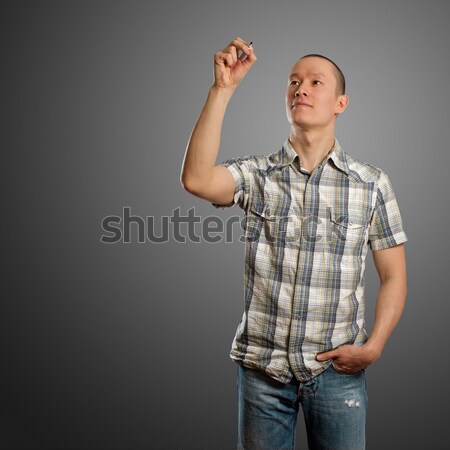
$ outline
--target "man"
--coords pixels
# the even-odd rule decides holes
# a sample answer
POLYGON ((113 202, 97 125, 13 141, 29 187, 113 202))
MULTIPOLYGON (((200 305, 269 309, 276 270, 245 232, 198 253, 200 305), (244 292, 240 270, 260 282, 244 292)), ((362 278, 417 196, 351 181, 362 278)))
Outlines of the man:
POLYGON ((407 239, 392 186, 387 176, 381 169, 355 159, 342 149, 334 134, 336 117, 345 111, 349 101, 345 91, 345 77, 334 62, 321 55, 307 55, 296 62, 290 71, 286 91, 286 112, 291 126, 289 136, 281 150, 266 156, 246 156, 215 165, 219 147, 221 127, 227 104, 238 85, 256 61, 254 49, 239 36, 214 57, 214 81, 204 107, 191 135, 183 164, 181 182, 186 190, 222 209, 238 204, 245 212, 246 261, 245 274, 245 311, 236 333, 230 355, 238 364, 238 449, 293 449, 297 414, 301 403, 305 419, 309 449, 365 449, 365 427, 367 400, 365 369, 380 357, 383 349, 402 313, 407 293, 404 245, 407 239), (366 253, 370 245, 380 281, 374 325, 370 337, 366 334, 364 316, 364 274, 366 253))

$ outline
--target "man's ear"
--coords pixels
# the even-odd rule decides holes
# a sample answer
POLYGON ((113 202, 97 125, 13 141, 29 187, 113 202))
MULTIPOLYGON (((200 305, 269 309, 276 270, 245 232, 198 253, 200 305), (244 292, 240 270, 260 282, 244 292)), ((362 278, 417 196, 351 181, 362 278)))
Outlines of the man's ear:
POLYGON ((349 103, 349 97, 346 95, 339 95, 337 101, 336 105, 336 109, 335 113, 338 115, 345 111, 349 103))

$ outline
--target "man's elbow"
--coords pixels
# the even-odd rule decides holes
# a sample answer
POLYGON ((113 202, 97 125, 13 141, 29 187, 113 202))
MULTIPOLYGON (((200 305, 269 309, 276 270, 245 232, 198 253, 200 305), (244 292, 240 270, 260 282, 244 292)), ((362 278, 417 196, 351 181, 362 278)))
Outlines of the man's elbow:
POLYGON ((189 187, 189 185, 187 181, 185 176, 182 173, 180 176, 180 183, 184 190, 187 190, 185 191, 190 192, 189 187))
POLYGON ((405 296, 406 298, 407 292, 407 281, 405 275, 401 273, 394 273, 381 277, 380 278, 380 284, 383 284, 396 285, 397 287, 405 296))
POLYGON ((185 171, 183 171, 180 175, 180 182, 183 189, 192 194, 195 189, 195 185, 194 181, 191 177, 187 175, 185 171))
POLYGON ((194 180, 182 176, 181 178, 180 176, 180 182, 184 190, 191 194, 192 195, 202 198, 202 194, 204 193, 205 189, 204 184, 199 183, 194 180))

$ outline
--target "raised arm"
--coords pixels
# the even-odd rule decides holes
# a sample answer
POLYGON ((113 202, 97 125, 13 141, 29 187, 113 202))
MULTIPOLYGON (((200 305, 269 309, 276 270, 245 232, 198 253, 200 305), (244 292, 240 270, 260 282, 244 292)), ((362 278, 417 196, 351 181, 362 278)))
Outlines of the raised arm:
POLYGON ((237 37, 224 50, 214 53, 214 84, 210 87, 207 99, 197 122, 191 134, 184 157, 180 179, 182 186, 193 195, 218 204, 229 204, 233 199, 235 186, 233 177, 226 167, 215 166, 219 149, 222 124, 228 103, 237 87, 257 59, 251 46, 241 38, 237 37))

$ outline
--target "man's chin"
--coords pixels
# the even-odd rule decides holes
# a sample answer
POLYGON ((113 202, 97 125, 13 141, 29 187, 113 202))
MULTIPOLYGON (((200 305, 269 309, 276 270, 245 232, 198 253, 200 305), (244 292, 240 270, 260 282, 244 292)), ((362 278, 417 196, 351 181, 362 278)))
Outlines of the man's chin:
POLYGON ((317 124, 313 123, 315 122, 304 120, 292 120, 290 121, 291 127, 298 128, 304 130, 306 130, 317 127, 317 124))

